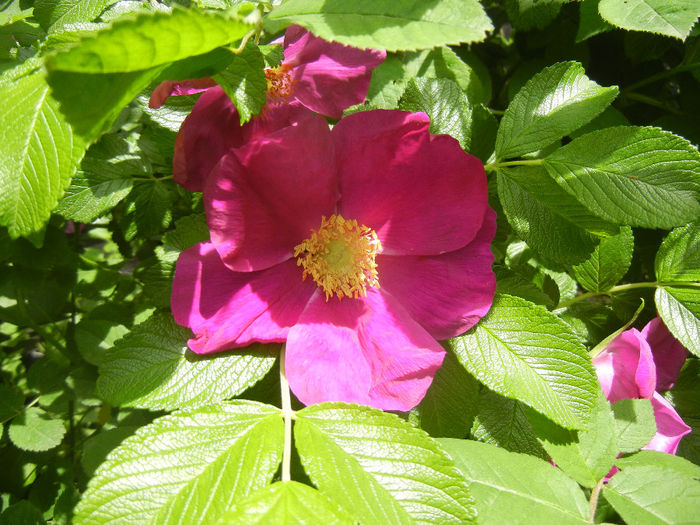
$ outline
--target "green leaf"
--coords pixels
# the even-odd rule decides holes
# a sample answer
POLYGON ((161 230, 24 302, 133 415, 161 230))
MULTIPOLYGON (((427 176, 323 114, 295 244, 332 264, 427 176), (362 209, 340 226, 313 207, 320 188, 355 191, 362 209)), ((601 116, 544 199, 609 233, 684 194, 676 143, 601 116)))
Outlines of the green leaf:
POLYGON ((97 387, 102 396, 115 406, 132 406, 142 408, 171 410, 178 408, 202 406, 235 396, 258 381, 270 370, 277 356, 271 349, 263 345, 254 345, 242 351, 222 353, 212 356, 197 356, 187 349, 187 339, 192 335, 188 329, 178 326, 169 314, 156 314, 122 339, 105 355, 101 364, 97 387))
POLYGON ((691 432, 683 437, 679 445, 677 454, 700 465, 700 403, 696 400, 700 399, 700 360, 694 359, 687 359, 676 382, 671 390, 665 393, 665 398, 669 401, 686 424, 691 427, 691 432))
POLYGON ((119 0, 37 0, 34 9, 34 15, 43 27, 50 32, 61 29, 63 25, 84 22, 91 22, 96 18, 108 7, 119 0))
POLYGON ((700 479, 700 466, 680 457, 670 454, 653 450, 642 450, 632 455, 621 458, 617 461, 617 465, 622 469, 630 467, 653 466, 673 471, 683 476, 695 479, 700 479))
POLYGON ((467 435, 472 425, 473 420, 476 413, 479 399, 479 384, 461 365, 452 353, 447 352, 444 360, 434 377, 430 387, 420 404, 409 413, 409 421, 435 437, 463 437, 467 435))
POLYGON ((606 291, 619 282, 628 270, 631 262, 634 246, 634 236, 630 227, 622 227, 619 234, 602 239, 589 258, 582 263, 572 268, 573 274, 578 281, 586 290, 595 292, 606 291))
POLYGON ((516 297, 502 295, 496 297, 489 313, 477 326, 462 336, 449 340, 449 345, 460 361, 471 374, 488 387, 503 396, 521 401, 566 428, 575 429, 584 429, 595 405, 598 382, 589 357, 584 346, 572 332, 568 325, 542 307, 516 297))
POLYGON ((655 293, 655 302, 659 315, 671 333, 680 341, 683 346, 696 355, 700 356, 700 290, 696 289, 664 286, 657 289, 655 293))
POLYGON ((134 72, 160 66, 192 56, 203 54, 241 38, 254 27, 233 16, 228 16, 221 12, 209 12, 192 9, 187 10, 176 7, 170 13, 162 11, 141 11, 132 16, 117 20, 96 35, 84 38, 74 47, 65 52, 56 54, 48 59, 47 65, 50 69, 83 73, 121 73, 134 72))
POLYGON ((528 417, 541 444, 550 455, 555 464, 578 483, 587 488, 593 488, 612 468, 620 451, 618 447, 616 435, 616 427, 610 405, 605 398, 602 392, 598 392, 598 399, 587 429, 577 433, 560 427, 534 411, 529 412, 528 417))
POLYGON ((173 193, 174 187, 172 183, 155 180, 136 184, 128 196, 126 210, 122 220, 125 240, 130 241, 137 237, 147 238, 161 233, 168 227, 172 219, 172 210, 174 197, 173 193))
POLYGON ((414 112, 425 112, 430 118, 430 132, 436 134, 448 134, 458 140, 462 149, 469 150, 471 145, 471 107, 467 97, 454 82, 448 79, 439 79, 417 78, 409 82, 399 104, 399 109, 414 112))
POLYGON ((233 61, 229 64, 227 68, 217 74, 213 77, 230 97, 239 113, 241 124, 247 122, 255 115, 259 113, 266 100, 267 83, 264 70, 265 64, 262 54, 256 45, 250 43, 240 54, 234 55, 233 61))
POLYGON ((657 429, 653 408, 649 399, 623 399, 613 404, 612 407, 614 413, 618 444, 620 452, 624 453, 635 452, 648 444, 656 433, 657 429))
POLYGON ((4 108, 0 115, 0 210, 0 224, 7 227, 11 237, 25 236, 40 230, 44 225, 74 173, 87 144, 74 134, 58 109, 58 104, 50 95, 44 72, 37 70, 15 80, 0 81, 0 97, 4 102, 4 108))
POLYGON ((21 391, 18 390, 5 385, 0 385, 0 425, 19 414, 24 407, 24 396, 21 391))
POLYGON ((588 522, 589 505, 583 493, 576 483, 561 471, 545 461, 528 455, 509 452, 495 446, 468 440, 440 439, 440 443, 454 460, 457 467, 467 478, 475 498, 480 522, 486 525, 529 522, 541 525, 582 525, 588 522))
POLYGON ((695 222, 675 229, 668 234, 658 250, 655 260, 655 271, 657 280, 665 282, 688 281, 700 281, 700 223, 695 222))
POLYGON ((18 448, 31 451, 44 451, 52 449, 60 444, 66 431, 63 422, 57 419, 50 418, 45 411, 37 407, 29 407, 21 414, 14 419, 10 425, 8 433, 11 440, 18 448))
POLYGON ((0 525, 46 525, 46 521, 41 511, 33 504, 26 500, 21 500, 4 509, 0 516, 0 525))
POLYGON ((575 41, 578 43, 598 34, 611 30, 613 26, 604 21, 601 17, 598 11, 598 5, 601 0, 587 0, 579 4, 579 23, 575 41))
POLYGON ((341 505, 363 523, 402 523, 425 522, 446 524, 475 522, 473 504, 466 483, 436 442, 426 434, 391 414, 367 407, 337 403, 323 403, 308 407, 297 413, 295 428, 295 441, 304 469, 321 492, 341 505))
POLYGON ((97 365, 101 363, 108 349, 112 347, 116 341, 128 333, 128 329, 123 325, 110 320, 92 319, 82 319, 75 327, 75 331, 74 335, 76 347, 84 359, 91 364, 97 365))
POLYGON ((549 457, 537 440, 532 427, 526 415, 528 408, 521 402, 503 397, 496 393, 484 388, 480 395, 478 413, 471 431, 474 438, 480 441, 497 446, 506 450, 527 454, 545 459, 549 457))
POLYGON ((344 0, 288 0, 275 8, 266 16, 265 27, 272 32, 276 32, 283 27, 292 24, 302 25, 314 34, 330 41, 336 41, 359 48, 385 49, 391 51, 431 48, 440 45, 482 41, 493 27, 481 4, 476 0, 423 0, 419 2, 399 3, 392 0, 376 0, 351 5, 344 0))
POLYGON ((585 227, 597 233, 615 231, 616 227, 594 216, 579 203, 554 183, 541 167, 520 166, 515 168, 499 169, 497 173, 498 194, 505 214, 514 231, 536 251, 547 259, 564 265, 581 263, 590 257, 599 241, 585 227))
POLYGON ((101 525, 108 522, 173 524, 214 522, 235 503, 269 484, 280 462, 283 444, 283 423, 277 408, 248 401, 239 401, 228 404, 178 412, 155 420, 152 424, 142 427, 110 454, 90 482, 75 512, 75 522, 84 525, 101 525))
POLYGON ((646 466, 627 467, 613 476, 602 492, 606 499, 627 523, 643 525, 697 523, 697 510, 700 506, 700 482, 685 475, 661 466, 650 465, 646 466))
POLYGON ((300 525, 312 523, 325 524, 352 524, 356 522, 340 507, 313 488, 295 481, 288 481, 274 483, 238 503, 220 519, 219 525, 242 525, 271 524, 300 525))
POLYGON ((528 29, 537 28, 542 29, 548 26, 557 17, 562 5, 568 0, 505 0, 505 5, 508 15, 514 26, 518 29, 528 29))
POLYGON ((506 110, 500 124, 496 141, 496 154, 499 159, 514 157, 538 150, 549 145, 588 122, 602 112, 617 96, 618 88, 614 86, 604 88, 587 78, 583 68, 578 62, 562 62, 544 69, 529 80, 513 99, 506 110))
POLYGON ((695 0, 601 0, 598 8, 601 16, 608 22, 623 29, 651 32, 677 38, 683 40, 688 36, 700 13, 700 7, 695 0))
POLYGON ((653 228, 672 228, 696 219, 700 214, 698 199, 700 192, 700 154, 689 142, 682 138, 657 128, 625 126, 604 129, 581 136, 543 159, 544 166, 557 183, 593 213, 610 222, 653 228))

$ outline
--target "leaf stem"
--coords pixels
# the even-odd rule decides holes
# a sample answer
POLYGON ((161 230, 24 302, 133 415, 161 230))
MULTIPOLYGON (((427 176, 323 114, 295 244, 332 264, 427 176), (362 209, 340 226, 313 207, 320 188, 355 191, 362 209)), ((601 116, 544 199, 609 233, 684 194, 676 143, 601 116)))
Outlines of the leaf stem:
POLYGON ((566 308, 576 303, 593 297, 602 296, 609 296, 613 294, 630 290, 644 288, 655 288, 668 286, 679 287, 683 287, 700 288, 700 283, 687 281, 671 282, 660 282, 650 282, 632 283, 615 286, 605 291, 589 292, 581 294, 570 300, 558 305, 556 309, 566 308))
POLYGON ((595 516, 597 508, 600 492, 604 484, 605 478, 602 478, 596 485, 592 490, 591 495, 589 500, 590 510, 590 523, 595 523, 595 516))
POLYGON ((289 386, 285 373, 285 359, 286 347, 283 345, 280 356, 280 383, 281 391, 282 413, 284 420, 284 443, 282 463, 281 478, 282 482, 291 480, 291 455, 292 433, 292 421, 294 413, 291 407, 291 398, 289 386))
POLYGON ((486 165, 485 168, 486 171, 494 171, 502 167, 521 166, 536 165, 540 165, 543 163, 543 159, 531 159, 527 160, 508 161, 502 162, 494 162, 486 165))

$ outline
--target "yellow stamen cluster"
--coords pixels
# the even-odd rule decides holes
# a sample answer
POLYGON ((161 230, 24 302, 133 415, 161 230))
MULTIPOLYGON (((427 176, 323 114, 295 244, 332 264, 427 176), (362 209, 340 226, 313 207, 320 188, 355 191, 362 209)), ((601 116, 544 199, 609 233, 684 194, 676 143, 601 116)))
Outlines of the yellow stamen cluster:
POLYGON ((325 292, 326 301, 335 294, 340 299, 347 297, 357 298, 365 295, 368 287, 379 287, 377 268, 375 258, 382 248, 375 231, 367 226, 359 225, 356 220, 346 220, 340 215, 333 214, 328 218, 322 217, 321 227, 316 231, 312 231, 311 236, 295 247, 294 252, 298 266, 303 266, 303 279, 310 275, 320 288, 325 292))
POLYGON ((278 101, 285 100, 292 96, 294 89, 293 82, 289 73, 290 66, 283 64, 275 68, 265 70, 268 97, 273 100, 278 101))

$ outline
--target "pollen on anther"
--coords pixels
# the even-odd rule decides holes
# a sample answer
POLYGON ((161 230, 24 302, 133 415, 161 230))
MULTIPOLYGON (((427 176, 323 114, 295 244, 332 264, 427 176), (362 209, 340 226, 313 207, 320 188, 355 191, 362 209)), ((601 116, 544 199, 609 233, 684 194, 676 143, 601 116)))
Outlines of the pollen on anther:
POLYGON ((267 85, 267 97, 274 102, 282 101, 292 97, 294 90, 294 82, 291 77, 290 72, 290 66, 283 64, 275 68, 266 69, 265 74, 267 85))
POLYGON ((312 277, 319 287, 323 289, 327 302, 334 294, 340 299, 346 297, 358 298, 366 295, 367 289, 373 287, 379 287, 378 273, 375 257, 381 250, 381 244, 374 230, 364 225, 358 225, 357 221, 344 219, 341 215, 333 215, 328 218, 323 216, 318 230, 312 231, 311 236, 295 247, 294 254, 297 259, 297 265, 303 267, 302 278, 312 277))

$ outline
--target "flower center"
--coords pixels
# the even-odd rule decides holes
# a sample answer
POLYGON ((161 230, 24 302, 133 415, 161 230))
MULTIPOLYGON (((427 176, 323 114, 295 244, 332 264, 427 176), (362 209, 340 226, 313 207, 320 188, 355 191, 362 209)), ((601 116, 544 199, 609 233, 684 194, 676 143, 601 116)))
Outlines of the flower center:
POLYGON ((303 266, 303 280, 309 275, 325 293, 326 301, 332 296, 357 298, 365 295, 368 287, 379 287, 377 268, 375 258, 382 248, 375 231, 364 225, 358 225, 357 221, 344 219, 341 215, 333 214, 328 219, 324 216, 318 230, 312 231, 311 236, 295 247, 294 252, 298 266, 303 266))
POLYGON ((265 73, 267 85, 267 96, 274 101, 280 101, 285 100, 292 96, 294 90, 293 87, 294 82, 292 80, 289 72, 291 68, 289 65, 283 64, 275 68, 265 69, 265 73))

